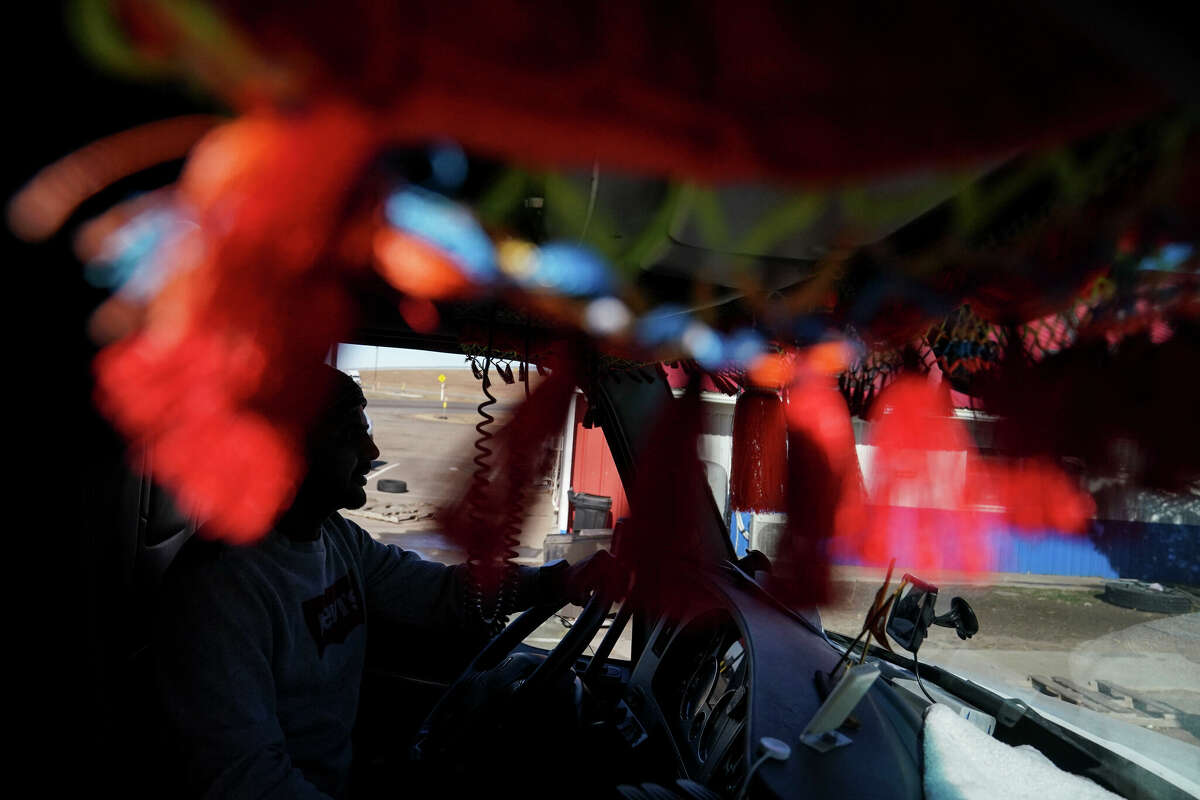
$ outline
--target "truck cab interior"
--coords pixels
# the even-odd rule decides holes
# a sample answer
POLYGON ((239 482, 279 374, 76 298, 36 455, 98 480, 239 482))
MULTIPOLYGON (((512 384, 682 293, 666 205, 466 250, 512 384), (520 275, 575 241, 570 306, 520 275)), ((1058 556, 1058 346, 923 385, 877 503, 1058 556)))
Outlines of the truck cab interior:
MULTIPOLYGON (((521 641, 558 609, 533 608, 488 642, 426 629, 373 631, 355 736, 356 774, 361 795, 453 796, 482 791, 525 797, 673 798, 931 797, 924 737, 932 696, 914 681, 996 720, 990 738, 1009 747, 1031 746, 1056 769, 1124 797, 1186 798, 1186 789, 1130 754, 937 666, 868 643, 845 665, 853 638, 825 629, 816 608, 787 602, 779 565, 759 552, 739 557, 730 546, 727 523, 706 489, 677 517, 691 549, 673 555, 669 570, 690 576, 688 592, 673 599, 631 603, 656 577, 632 572, 626 597, 597 591, 560 644, 547 651, 521 641), (610 656, 620 635, 632 635, 631 659, 610 656), (868 681, 829 680, 843 666, 868 681)), ((572 166, 521 186, 507 225, 533 239, 606 236, 626 243, 648 230, 662 232, 661 213, 682 201, 670 173, 699 174, 686 197, 697 212, 648 245, 634 244, 638 259, 629 282, 648 304, 706 310, 712 328, 729 329, 780 310, 830 303, 836 314, 795 314, 787 323, 795 341, 807 341, 812 320, 884 339, 966 296, 980 307, 1013 309, 1009 323, 1050 313, 1095 270, 1039 271, 1050 246, 1008 246, 1013 230, 1063 220, 1056 246, 1083 249, 1070 226, 1097 216, 1133 218, 1143 182, 1181 152, 1195 156, 1195 113, 1173 106, 1177 79, 1156 87, 1150 114, 1138 102, 1149 49, 1144 42, 1122 51, 1121 82, 1108 94, 1080 95, 1061 117, 1030 101, 1046 127, 1009 125, 1007 139, 950 125, 964 139, 961 162, 946 168, 860 182, 817 215, 785 187, 794 175, 822 176, 808 161, 769 137, 732 150, 728 162, 705 172, 705 147, 673 155, 652 141, 612 175, 578 145, 555 150, 547 160, 572 166), (793 168, 767 178, 720 183, 723 165, 733 175, 774 160, 793 168), (972 253, 980 272, 925 270, 972 253), (1103 172, 1105 192, 1072 189, 1103 172), (1034 148, 1048 133, 1061 148, 1048 157, 1034 148), (786 301, 781 307, 739 302, 749 294, 786 301), (837 274, 822 271, 830 252, 845 254, 837 274), (956 223, 982 206, 988 209, 964 231, 956 223), (1132 125, 1112 134, 1102 124, 1109 117, 1132 125), (911 283, 889 277, 911 267, 911 283)), ((155 475, 154 454, 121 436, 95 406, 92 360, 102 345, 71 337, 70 415, 82 422, 85 457, 65 549, 70 562, 63 603, 47 626, 62 676, 48 692, 38 739, 67 749, 40 778, 47 787, 102 787, 130 796, 177 796, 180 779, 150 697, 150 625, 163 579, 200 520, 182 511, 155 475)), ((491 341, 567 341, 586 362, 586 396, 632 502, 659 424, 685 406, 655 365, 667 360, 658 350, 602 356, 593 333, 564 323, 554 309, 500 292, 481 301, 435 298, 436 324, 415 326, 398 290, 380 274, 355 274, 352 322, 343 341, 451 353, 485 353, 491 341)), ((90 62, 75 57, 58 85, 65 119, 87 108, 89 136, 171 114, 207 110, 208 100, 94 75, 90 62)), ((487 157, 470 154, 464 205, 483 207, 520 148, 477 135, 487 157)), ((72 209, 66 231, 118 199, 150 191, 180 174, 181 159, 128 176, 72 209)), ((26 257, 80 272, 71 235, 61 233, 21 250, 26 257)), ((1103 15, 1099 46, 1069 26, 1068 52, 1088 59, 1121 40, 1117 13, 1103 15)), ((381 174, 428 172, 423 147, 406 144, 387 151, 381 174)), ((79 329, 112 292, 76 280, 69 309, 79 329)), ((47 163, 82 142, 59 124, 51 137, 29 144, 30 160, 47 163)), ((836 175, 855 175, 854 148, 869 149, 861 136, 824 152, 836 175)), ((1161 227, 1179 240, 1196 231, 1193 204, 1161 227)), ((1055 45, 1005 15, 1006 24, 1034 39, 1033 64, 1055 45)), ((46 47, 70 49, 56 18, 43 21, 46 47)), ((937 154, 916 137, 892 143, 919 161, 937 154)), ((1183 64, 1189 56, 1165 39, 1161 51, 1183 64)), ((662 33, 673 41, 694 39, 692 29, 662 33)), ((882 144, 864 170, 883 170, 882 144)), ((1080 85, 1072 68, 1055 90, 1080 85)), ((633 547, 618 528, 613 550, 633 547)), ((974 24, 963 24, 976 43, 987 40, 974 24)), ((946 373, 966 393, 970 376, 946 373)))
MULTIPOLYGON (((819 678, 833 671, 851 639, 823 629, 817 609, 793 609, 771 593, 770 562, 757 553, 739 560, 731 551, 711 495, 706 500, 708 550, 675 567, 694 575, 694 591, 685 602, 653 610, 632 603, 614 617, 614 598, 596 595, 558 646, 548 653, 521 641, 558 608, 535 608, 514 619, 506 630, 484 646, 453 631, 373 630, 354 745, 364 793, 459 793, 486 789, 530 797, 805 797, 810 796, 923 797, 922 719, 931 702, 905 685, 914 679, 913 661, 872 645, 868 658, 882 673, 838 728, 852 743, 826 752, 802 744, 802 736, 830 690, 819 678), (627 625, 633 634, 633 658, 627 661, 606 657, 627 625), (769 757, 778 742, 791 743, 785 758, 769 757), (595 637, 594 656, 583 653, 595 637)), ((148 692, 146 621, 153 611, 156 587, 173 555, 196 529, 134 463, 96 497, 91 529, 111 537, 101 548, 114 556, 103 588, 92 600, 118 610, 123 632, 103 637, 103 693, 107 714, 106 773, 131 746, 140 754, 136 767, 111 776, 130 794, 159 793, 180 785, 148 692)), ((998 720, 992 736, 1007 745, 1031 745, 1061 769, 1128 797, 1185 797, 1183 790, 1144 767, 1016 702, 934 666, 922 666, 923 681, 998 720)), ((677 401, 663 380, 648 382, 601 380, 591 400, 623 473, 632 475, 648 421, 677 401)))

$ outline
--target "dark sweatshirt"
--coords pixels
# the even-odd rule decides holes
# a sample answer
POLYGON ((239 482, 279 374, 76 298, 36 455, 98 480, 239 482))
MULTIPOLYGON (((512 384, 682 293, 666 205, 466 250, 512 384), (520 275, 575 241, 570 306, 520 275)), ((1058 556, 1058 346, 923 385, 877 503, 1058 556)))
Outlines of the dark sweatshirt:
MULTIPOLYGON (((351 759, 351 733, 356 717, 365 656, 366 626, 371 619, 386 618, 408 625, 459 626, 463 623, 462 588, 466 568, 425 561, 414 553, 377 542, 360 527, 336 514, 324 521, 319 539, 300 543, 273 532, 253 547, 209 545, 203 558, 190 558, 172 570, 156 647, 158 690, 185 757, 188 783, 203 797, 309 798, 346 796, 351 759)), ((537 600, 537 568, 520 567, 517 595, 520 607, 537 600)))

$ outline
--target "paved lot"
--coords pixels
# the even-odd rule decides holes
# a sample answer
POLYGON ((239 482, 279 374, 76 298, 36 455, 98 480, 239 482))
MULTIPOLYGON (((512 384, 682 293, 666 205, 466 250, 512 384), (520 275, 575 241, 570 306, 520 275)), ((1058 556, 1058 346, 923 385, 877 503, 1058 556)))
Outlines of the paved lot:
MULTIPOLYGON (((466 554, 437 534, 433 513, 439 506, 453 502, 464 493, 474 467, 470 460, 477 452, 472 445, 479 436, 474 426, 483 419, 475 409, 484 398, 479 383, 469 370, 382 370, 379 381, 368 371, 363 371, 363 383, 381 463, 370 475, 367 488, 368 504, 351 517, 381 538, 407 533, 404 546, 420 551, 424 556, 449 563, 461 562, 466 554), (378 491, 378 479, 405 480, 408 492, 398 494, 378 491), (437 375, 446 374, 447 409, 442 413, 437 375)), ((519 547, 519 562, 541 563, 542 540, 548 533, 557 532, 557 514, 549 474, 543 484, 532 487, 519 547)), ((496 418, 490 429, 498 430, 523 398, 524 390, 520 384, 508 385, 497 379, 491 390, 500 402, 487 410, 496 418)))
MULTIPOLYGON (((963 642, 952 629, 934 627, 920 650, 921 661, 937 664, 995 689, 1031 689, 1030 675, 1063 676, 1085 687, 1101 678, 1142 692, 1179 710, 1179 727, 1158 727, 1159 732, 1200 746, 1200 613, 1170 616, 1121 608, 1102 601, 1103 581, 1069 580, 1060 585, 941 585, 937 612, 948 611, 950 597, 963 596, 976 612, 980 626, 979 634, 963 642)), ((823 622, 828 629, 856 633, 879 583, 866 580, 835 582, 835 600, 821 609, 823 622)), ((1059 703, 1045 698, 1048 705, 1059 703)))

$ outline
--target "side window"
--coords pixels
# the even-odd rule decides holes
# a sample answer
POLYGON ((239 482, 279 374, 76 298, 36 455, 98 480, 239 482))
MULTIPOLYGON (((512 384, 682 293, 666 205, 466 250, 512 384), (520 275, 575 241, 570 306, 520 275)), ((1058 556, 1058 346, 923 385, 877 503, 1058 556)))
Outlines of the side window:
MULTIPOLYGON (((613 531, 617 521, 629 513, 628 502, 610 451, 601 429, 593 425, 586 398, 578 393, 564 423, 559 473, 554 477, 555 506, 557 511, 555 524, 543 540, 543 559, 547 562, 562 558, 574 564, 602 549, 611 552, 613 531)), ((542 649, 551 649, 565 636, 582 609, 568 605, 525 639, 525 644, 542 649)), ((627 625, 609 658, 629 661, 632 651, 632 625, 627 625)), ((584 654, 591 655, 607 633, 617 610, 615 607, 584 654)))
MULTIPOLYGON (((472 446, 479 436, 474 426, 482 420, 477 408, 485 398, 465 356, 395 348, 340 344, 336 366, 354 378, 361 386, 368 403, 366 409, 371 434, 381 454, 367 475, 366 505, 344 512, 379 540, 419 552, 425 558, 451 564, 465 562, 467 555, 456 543, 440 535, 435 517, 438 507, 455 501, 464 489, 474 466, 469 459, 477 453, 472 446)), ((529 510, 518 548, 517 563, 542 564, 543 537, 556 525, 557 509, 552 490, 558 468, 557 463, 531 487, 529 510)), ((493 432, 500 430, 524 398, 524 385, 514 378, 510 385, 494 374, 490 390, 498 402, 487 410, 496 420, 489 426, 493 432)), ((530 379, 532 387, 541 378, 533 368, 530 379)))
MULTIPOLYGON (((367 477, 365 506, 343 512, 378 539, 417 552, 424 558, 450 564, 465 562, 467 553, 439 532, 434 514, 440 505, 456 500, 469 479, 480 417, 478 406, 485 398, 465 356, 390 348, 342 344, 338 349, 336 366, 354 377, 364 389, 371 432, 380 454, 367 477)), ((624 493, 600 429, 587 427, 586 403, 581 393, 564 421, 550 469, 530 487, 529 504, 517 547, 516 563, 536 566, 561 557, 574 563, 598 549, 610 549, 612 524, 628 511, 624 493)), ((511 385, 494 373, 490 390, 498 402, 486 410, 496 418, 490 429, 499 430, 525 398, 525 386, 517 379, 511 385)), ((580 609, 567 607, 527 639, 529 645, 549 650, 565 634, 580 609)), ((613 658, 629 658, 629 641, 615 647, 613 658)), ((541 378, 535 367, 529 370, 533 388, 541 378)), ((515 380, 519 368, 511 364, 515 380)))

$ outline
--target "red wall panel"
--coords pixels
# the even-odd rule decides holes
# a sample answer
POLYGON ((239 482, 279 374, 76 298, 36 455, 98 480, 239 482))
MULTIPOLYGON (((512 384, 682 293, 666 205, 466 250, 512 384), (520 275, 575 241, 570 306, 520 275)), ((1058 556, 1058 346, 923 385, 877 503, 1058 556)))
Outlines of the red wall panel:
POLYGON ((577 397, 573 463, 571 469, 571 488, 576 492, 612 497, 612 515, 609 521, 610 526, 618 519, 629 514, 628 502, 613 459, 602 430, 598 427, 589 429, 583 427, 582 420, 587 410, 587 400, 582 397, 577 397))

